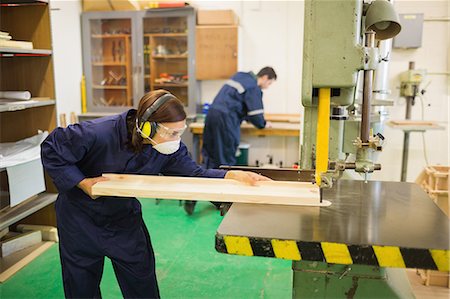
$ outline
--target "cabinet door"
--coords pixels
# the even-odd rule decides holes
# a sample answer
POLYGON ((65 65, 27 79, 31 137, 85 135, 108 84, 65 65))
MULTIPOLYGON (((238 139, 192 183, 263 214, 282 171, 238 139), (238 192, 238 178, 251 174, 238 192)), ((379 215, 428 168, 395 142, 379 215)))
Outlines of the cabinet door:
POLYGON ((188 54, 188 17, 183 15, 181 16, 149 16, 143 18, 143 35, 144 57, 144 82, 145 92, 161 89, 167 90, 176 96, 188 107, 189 97, 188 54))
POLYGON ((86 85, 88 101, 88 109, 91 111, 125 110, 133 106, 132 48, 132 19, 111 15, 103 17, 93 14, 88 13, 83 15, 84 55, 84 70, 86 77, 86 85))
POLYGON ((196 76, 197 80, 204 80, 227 79, 237 72, 237 55, 238 35, 237 26, 197 26, 196 29, 196 76))

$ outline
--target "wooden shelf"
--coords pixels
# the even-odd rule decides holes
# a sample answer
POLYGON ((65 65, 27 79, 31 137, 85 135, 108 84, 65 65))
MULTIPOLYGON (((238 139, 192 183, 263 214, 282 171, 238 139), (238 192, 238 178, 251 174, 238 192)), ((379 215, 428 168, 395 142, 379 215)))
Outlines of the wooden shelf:
POLYGON ((1 0, 0 2, 0 6, 7 7, 19 6, 36 5, 46 5, 48 4, 48 0, 1 0))
POLYGON ((11 100, 11 102, 8 102, 0 100, 0 112, 16 111, 36 107, 55 105, 56 101, 54 100, 49 99, 45 98, 32 98, 29 101, 11 100))
POLYGON ((0 53, 2 54, 1 57, 16 56, 48 56, 52 55, 52 50, 42 49, 28 49, 10 48, 0 47, 0 53), (10 54, 12 55, 7 55, 10 54))
POLYGON ((92 63, 93 66, 126 66, 127 64, 123 62, 95 62, 97 63, 92 63))
POLYGON ((186 59, 189 57, 186 55, 152 55, 151 57, 155 59, 186 59))
POLYGON ((187 37, 187 33, 155 33, 153 34, 144 34, 144 37, 187 37))
POLYGON ((153 86, 158 87, 188 87, 188 84, 187 83, 183 83, 179 84, 171 83, 162 84, 154 83, 153 86))
POLYGON ((391 120, 387 122, 388 126, 394 129, 400 129, 404 131, 413 132, 424 132, 428 130, 442 130, 446 129, 444 127, 439 125, 438 122, 434 121, 411 120, 391 120))
POLYGON ((55 242, 49 241, 44 241, 34 245, 18 251, 12 254, 5 257, 0 258, 0 283, 3 283, 22 268, 24 267, 38 256, 55 244, 55 242))
POLYGON ((92 89, 107 89, 122 90, 126 90, 127 88, 127 87, 125 84, 124 86, 120 85, 103 85, 105 86, 99 85, 93 85, 92 89))
POLYGON ((90 36, 93 38, 99 38, 97 39, 106 38, 127 38, 131 36, 130 34, 97 34, 90 36))
POLYGON ((79 117, 84 118, 98 118, 103 117, 116 115, 118 113, 110 112, 85 112, 87 113, 82 113, 78 115, 79 117))
POLYGON ((11 225, 28 216, 52 203, 56 201, 57 195, 56 193, 49 193, 45 192, 32 197, 16 206, 0 211, 0 230, 1 230, 11 225))

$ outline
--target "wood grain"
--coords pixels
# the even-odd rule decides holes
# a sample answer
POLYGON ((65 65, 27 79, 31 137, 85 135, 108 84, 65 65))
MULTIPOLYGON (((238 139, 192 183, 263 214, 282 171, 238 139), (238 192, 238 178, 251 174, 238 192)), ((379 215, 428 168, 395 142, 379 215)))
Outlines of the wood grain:
POLYGON ((97 183, 93 187, 93 194, 97 196, 115 196, 148 198, 194 200, 201 201, 230 202, 249 203, 304 206, 326 206, 330 204, 329 202, 320 202, 319 188, 311 183, 299 182, 286 182, 274 181, 266 182, 258 182, 256 186, 247 185, 234 180, 184 177, 154 176, 138 175, 103 174, 111 180, 97 183))
POLYGON ((237 56, 238 34, 238 26, 196 26, 196 80, 208 80, 227 79, 237 72, 237 56))
POLYGON ((435 121, 431 121, 411 120, 392 120, 387 122, 388 125, 393 128, 397 129, 401 129, 407 131, 416 131, 437 130, 443 130, 444 128, 443 126, 439 125, 439 123, 435 121))
POLYGON ((389 122, 395 125, 414 125, 421 126, 419 125, 428 126, 432 126, 436 124, 436 122, 432 121, 411 120, 410 120, 392 120, 389 122))
POLYGON ((0 242, 0 256, 5 257, 26 248, 39 243, 42 241, 42 235, 41 231, 31 231, 18 235, 0 242))
POLYGON ((277 122, 300 123, 301 119, 301 118, 300 114, 269 114, 265 113, 264 116, 266 120, 266 121, 277 122))
POLYGON ((13 275, 32 261, 41 254, 51 247, 55 242, 42 242, 40 243, 13 254, 10 256, 4 258, 0 258, 0 283, 4 282, 13 275))
MULTIPOLYGON (((274 122, 270 128, 259 129, 255 127, 251 124, 244 122, 241 125, 241 134, 249 136, 260 136, 258 137, 267 136, 281 136, 300 137, 300 127, 301 127, 299 123, 279 122, 274 122)), ((204 130, 204 123, 194 122, 189 125, 189 128, 193 134, 202 135, 204 130)))

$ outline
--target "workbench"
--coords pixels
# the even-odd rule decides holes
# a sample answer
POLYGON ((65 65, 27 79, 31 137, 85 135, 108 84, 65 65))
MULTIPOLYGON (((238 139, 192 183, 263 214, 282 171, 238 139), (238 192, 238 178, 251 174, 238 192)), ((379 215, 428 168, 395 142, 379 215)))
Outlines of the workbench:
MULTIPOLYGON (((294 122, 277 122, 273 121, 270 128, 259 129, 255 127, 250 123, 244 122, 241 125, 241 135, 262 137, 267 136, 295 137, 299 138, 300 134, 300 123, 294 122)), ((203 140, 204 123, 200 122, 194 122, 189 125, 189 128, 193 135, 194 143, 193 152, 193 156, 198 163, 200 162, 200 157, 203 140)))
MULTIPOLYGON (((216 250, 222 253, 249 256, 260 256, 293 260, 294 281, 293 298, 306 298, 312 296, 342 295, 343 289, 353 297, 359 284, 358 294, 372 294, 374 286, 379 290, 373 294, 380 295, 380 290, 384 291, 381 282, 399 274, 398 269, 390 268, 417 268, 449 271, 450 264, 449 239, 449 219, 427 196, 418 185, 407 183, 368 181, 340 180, 330 189, 324 189, 323 198, 332 202, 330 207, 292 207, 239 204, 233 204, 225 216, 216 233, 216 250), (331 288, 330 281, 340 284, 341 292, 331 288), (364 280, 370 280, 364 291, 364 280)), ((404 287, 403 291, 386 290, 384 294, 388 297, 406 297, 410 295, 404 287)), ((400 279, 395 280, 398 288, 400 284, 408 284, 405 276, 403 282, 399 283, 400 279)))

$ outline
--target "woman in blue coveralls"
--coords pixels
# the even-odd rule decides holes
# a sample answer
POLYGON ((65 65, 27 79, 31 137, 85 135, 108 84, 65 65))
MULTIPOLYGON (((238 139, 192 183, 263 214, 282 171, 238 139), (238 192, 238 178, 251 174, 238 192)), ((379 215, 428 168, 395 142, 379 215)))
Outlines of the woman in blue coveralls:
MULTIPOLYGON (((206 169, 215 169, 222 165, 232 166, 236 164, 236 152, 238 148, 240 140, 240 127, 243 120, 247 120, 257 128, 262 129, 266 127, 267 123, 264 117, 264 112, 262 98, 262 90, 267 88, 278 78, 273 68, 269 67, 263 67, 256 75, 252 72, 247 73, 243 72, 239 72, 232 76, 225 84, 218 93, 209 109, 206 117, 203 135, 203 142, 202 155, 206 169)), ((193 213, 196 201, 185 201, 184 206, 185 210, 189 215, 193 213)), ((214 205, 218 206, 218 202, 214 205)))
POLYGON ((102 177, 102 173, 115 173, 157 175, 158 174, 218 178, 229 178, 252 184, 260 180, 269 180, 254 173, 238 171, 208 170, 199 167, 189 156, 186 146, 179 140, 186 127, 186 115, 181 102, 174 96, 163 89, 146 94, 141 100, 137 111, 133 109, 118 115, 98 119, 55 129, 42 144, 42 158, 43 164, 59 191, 56 207, 57 222, 60 241, 59 245, 64 289, 66 298, 101 298, 99 285, 101 280, 105 256, 111 259, 124 298, 159 298, 159 294, 155 271, 155 259, 149 235, 142 218, 141 205, 137 199, 104 196, 96 198, 92 195, 92 185, 107 179, 102 177))

